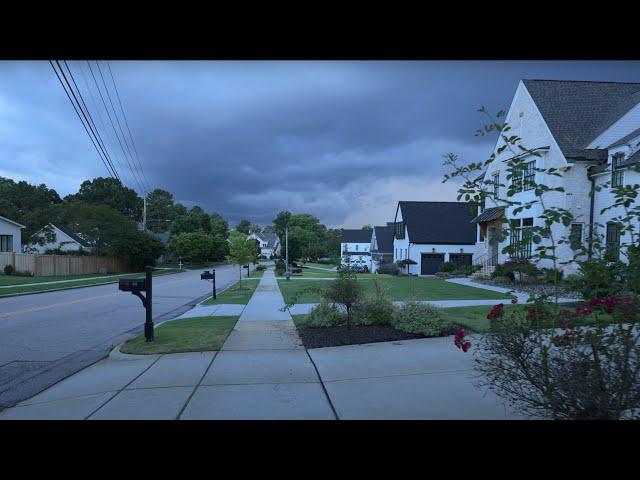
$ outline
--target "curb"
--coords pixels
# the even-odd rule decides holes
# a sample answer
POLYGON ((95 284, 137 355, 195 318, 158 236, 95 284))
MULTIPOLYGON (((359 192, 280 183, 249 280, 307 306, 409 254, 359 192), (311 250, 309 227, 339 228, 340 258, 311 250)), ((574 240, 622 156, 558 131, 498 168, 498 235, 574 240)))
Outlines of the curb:
MULTIPOLYGON (((2 295, 0 295, 0 299, 21 296, 38 294, 76 289, 87 288, 91 287, 107 285, 111 284, 118 283, 119 279, 115 280, 101 283, 97 283, 88 285, 83 285, 66 287, 50 289, 30 292, 24 292, 2 295)), ((162 276, 181 273, 188 271, 184 270, 180 272, 175 272, 163 274, 162 276)))

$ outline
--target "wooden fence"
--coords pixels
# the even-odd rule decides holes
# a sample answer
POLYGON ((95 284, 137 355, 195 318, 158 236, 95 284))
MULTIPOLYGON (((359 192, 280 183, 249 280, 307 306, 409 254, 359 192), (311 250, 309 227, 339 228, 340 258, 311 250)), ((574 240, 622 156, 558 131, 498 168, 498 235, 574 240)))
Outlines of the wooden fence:
POLYGON ((6 265, 12 265, 15 271, 22 272, 27 272, 37 276, 76 275, 106 273, 119 273, 123 272, 127 273, 133 271, 124 261, 116 257, 83 256, 65 255, 48 255, 13 253, 12 252, 0 252, 0 275, 6 265))

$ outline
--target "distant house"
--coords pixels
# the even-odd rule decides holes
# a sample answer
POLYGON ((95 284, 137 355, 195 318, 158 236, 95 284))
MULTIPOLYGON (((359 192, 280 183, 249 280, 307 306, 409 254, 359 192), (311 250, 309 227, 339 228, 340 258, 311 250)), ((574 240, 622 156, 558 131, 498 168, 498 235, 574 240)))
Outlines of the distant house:
POLYGON ((460 202, 399 201, 395 218, 395 228, 393 244, 393 254, 394 262, 406 259, 411 259, 417 263, 408 266, 408 273, 419 275, 431 275, 436 273, 444 262, 451 261, 459 266, 472 264, 473 254, 476 247, 476 226, 471 223, 476 215, 476 209, 471 209, 468 203, 460 202))
POLYGON ((371 272, 375 272, 380 265, 393 262, 394 222, 387 222, 387 226, 375 226, 372 231, 370 248, 371 260, 371 264, 370 268, 371 272))
POLYGON ((90 251, 92 248, 91 244, 76 233, 67 225, 50 223, 32 235, 29 250, 35 253, 44 254, 48 251, 57 250, 67 252, 90 251))
POLYGON ((281 250, 280 239, 276 233, 252 233, 248 236, 258 241, 259 243, 261 254, 268 259, 276 255, 280 255, 281 250))
POLYGON ((21 229, 25 228, 25 226, 7 218, 0 216, 0 253, 5 252, 10 252, 21 253, 21 229))
POLYGON ((363 265, 370 268, 371 264, 371 257, 370 250, 372 234, 372 230, 368 229, 342 229, 341 234, 341 242, 340 246, 341 260, 341 265, 363 265))

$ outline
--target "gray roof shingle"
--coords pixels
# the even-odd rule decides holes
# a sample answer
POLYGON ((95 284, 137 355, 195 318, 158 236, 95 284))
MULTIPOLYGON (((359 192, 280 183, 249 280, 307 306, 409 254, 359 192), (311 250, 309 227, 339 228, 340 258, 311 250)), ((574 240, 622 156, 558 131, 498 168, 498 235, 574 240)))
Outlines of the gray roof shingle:
POLYGON ((472 207, 466 202, 432 202, 410 201, 400 201, 398 205, 402 212, 402 216, 408 230, 409 240, 412 243, 435 244, 476 244, 476 225, 471 223, 476 215, 476 207, 472 207))
POLYGON ((393 253, 393 242, 394 230, 395 230, 393 222, 384 226, 376 226, 374 227, 378 249, 374 251, 380 253, 393 253))
POLYGON ((623 115, 640 102, 640 83, 629 83, 585 81, 537 80, 522 80, 531 95, 566 158, 583 157, 586 147, 623 115))
POLYGON ((357 229, 342 229, 341 238, 341 243, 369 243, 371 240, 372 232, 371 230, 357 229))

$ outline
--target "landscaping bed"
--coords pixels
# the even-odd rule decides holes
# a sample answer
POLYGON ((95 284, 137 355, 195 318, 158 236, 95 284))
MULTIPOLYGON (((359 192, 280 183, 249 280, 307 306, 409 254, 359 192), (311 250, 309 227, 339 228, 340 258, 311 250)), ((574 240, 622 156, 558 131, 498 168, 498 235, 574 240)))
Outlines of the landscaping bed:
MULTIPOLYGON (((491 279, 475 279, 474 281, 488 285, 512 289, 530 294, 531 295, 539 295, 546 294, 551 296, 555 296, 555 288, 552 284, 529 283, 507 283, 498 281, 491 279)), ((558 289, 560 297, 577 299, 578 300, 582 298, 581 294, 573 290, 566 285, 559 285, 558 289)))
POLYGON ((372 343, 405 340, 421 338, 426 338, 421 334, 416 334, 401 332, 387 325, 354 326, 348 329, 345 325, 340 326, 320 328, 302 327, 298 327, 298 333, 306 349, 307 348, 317 348, 372 343))

